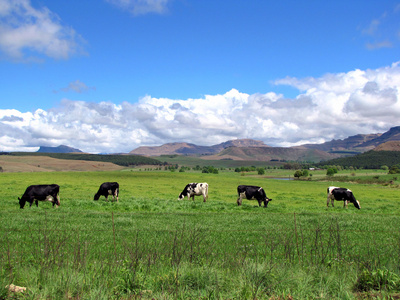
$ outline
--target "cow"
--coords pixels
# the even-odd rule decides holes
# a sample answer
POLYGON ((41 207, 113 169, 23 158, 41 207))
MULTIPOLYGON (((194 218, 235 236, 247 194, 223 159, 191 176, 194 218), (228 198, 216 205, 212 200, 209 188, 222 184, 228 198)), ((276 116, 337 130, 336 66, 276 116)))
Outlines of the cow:
POLYGON ((356 200, 351 190, 350 189, 331 186, 327 188, 327 207, 329 207, 329 202, 331 202, 333 208, 334 206, 334 200, 340 201, 344 201, 344 206, 342 206, 347 208, 348 202, 349 202, 353 203, 356 208, 359 209, 361 208, 360 203, 358 200, 356 200))
POLYGON ((243 185, 239 185, 237 188, 238 196, 237 203, 239 207, 242 203, 242 200, 245 196, 247 200, 252 200, 257 199, 258 203, 260 207, 263 202, 265 208, 267 207, 269 202, 273 200, 269 198, 268 198, 263 188, 258 186, 243 185))
POLYGON ((60 206, 59 185, 55 184, 48 185, 31 185, 27 187, 24 193, 21 198, 18 197, 20 208, 23 209, 26 202, 29 202, 31 207, 34 200, 37 207, 38 207, 38 201, 48 201, 53 203, 53 207, 55 205, 60 206))
POLYGON ((191 196, 193 201, 194 201, 194 196, 198 196, 201 195, 203 196, 203 200, 205 203, 208 197, 208 187, 209 187, 208 183, 204 182, 205 183, 191 183, 187 184, 183 190, 179 195, 178 200, 183 200, 185 196, 189 200, 191 196))
POLYGON ((107 202, 108 200, 108 196, 112 194, 113 200, 114 201, 116 197, 116 201, 118 202, 119 190, 119 184, 116 182, 105 182, 101 184, 98 191, 97 192, 94 196, 94 200, 99 200, 100 196, 104 196, 106 199, 107 202))

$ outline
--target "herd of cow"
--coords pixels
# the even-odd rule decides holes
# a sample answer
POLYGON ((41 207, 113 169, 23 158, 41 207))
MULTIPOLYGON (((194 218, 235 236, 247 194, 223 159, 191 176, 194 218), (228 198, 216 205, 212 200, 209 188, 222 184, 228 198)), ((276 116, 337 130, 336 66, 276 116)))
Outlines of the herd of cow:
MULTIPOLYGON (((55 205, 60 206, 60 200, 59 193, 60 187, 56 184, 52 184, 50 185, 32 185, 27 188, 21 198, 18 198, 21 210, 24 207, 27 201, 32 207, 33 201, 38 207, 38 201, 50 201, 55 205)), ((258 186, 244 185, 238 185, 237 190, 238 196, 237 203, 240 207, 243 198, 250 200, 257 200, 259 205, 266 207, 272 199, 268 198, 263 188, 258 186)), ((351 190, 344 188, 334 187, 332 186, 327 188, 327 207, 331 201, 332 206, 334 206, 334 200, 343 201, 346 208, 349 202, 354 204, 357 209, 361 208, 359 201, 356 200, 351 190)), ((204 203, 208 198, 208 192, 209 184, 204 182, 204 183, 188 183, 179 195, 178 200, 182 200, 186 197, 194 200, 194 196, 198 196, 202 195, 204 203)), ((118 202, 119 188, 119 184, 116 182, 105 182, 100 185, 98 192, 94 196, 94 200, 99 200, 100 196, 104 196, 107 202, 110 195, 118 202)))

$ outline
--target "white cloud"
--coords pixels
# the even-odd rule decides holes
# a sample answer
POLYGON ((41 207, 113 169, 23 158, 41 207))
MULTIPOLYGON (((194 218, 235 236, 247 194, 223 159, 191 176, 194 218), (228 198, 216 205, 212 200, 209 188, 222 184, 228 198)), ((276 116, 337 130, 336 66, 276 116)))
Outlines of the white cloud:
POLYGON ((128 11, 136 16, 151 13, 164 14, 167 10, 167 5, 170 0, 106 0, 106 2, 110 3, 120 8, 128 11))
POLYGON ((0 49, 7 57, 17 61, 40 61, 42 55, 57 59, 67 59, 73 54, 81 51, 79 42, 83 41, 72 28, 62 25, 58 16, 45 7, 39 9, 35 8, 31 5, 30 0, 0 0, 0 49))
POLYGON ((400 24, 398 14, 400 5, 396 5, 392 11, 387 11, 382 14, 377 18, 373 19, 368 25, 361 29, 361 32, 366 39, 365 45, 368 50, 374 50, 384 48, 391 48, 395 46, 398 42, 398 32, 400 24))
POLYGON ((87 86, 87 85, 79 80, 75 80, 75 81, 69 83, 67 87, 59 89, 60 90, 55 90, 54 93, 63 92, 71 92, 82 93, 86 92, 90 90, 96 90, 96 88, 87 86))
POLYGON ((202 145, 211 145, 238 138, 250 138, 262 140, 271 146, 292 146, 307 143, 319 143, 362 133, 384 132, 391 127, 400 125, 400 63, 394 63, 390 66, 377 69, 355 70, 346 73, 328 74, 319 78, 286 78, 276 81, 276 84, 286 84, 300 89, 300 94, 295 98, 289 99, 279 94, 271 93, 250 95, 234 89, 220 95, 207 95, 198 99, 176 100, 146 96, 137 103, 124 102, 119 105, 107 102, 93 103, 63 99, 58 107, 45 111, 39 109, 32 113, 25 113, 14 110, 0 110, 0 151, 20 150, 45 145, 57 146, 63 144, 89 152, 128 152, 141 145, 160 145, 165 143, 182 141, 202 145))

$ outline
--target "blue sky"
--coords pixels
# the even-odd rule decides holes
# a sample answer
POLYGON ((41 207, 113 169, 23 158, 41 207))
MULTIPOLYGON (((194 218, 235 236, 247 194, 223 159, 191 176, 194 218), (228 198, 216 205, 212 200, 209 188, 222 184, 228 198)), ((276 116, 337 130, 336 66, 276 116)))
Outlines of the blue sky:
POLYGON ((255 138, 273 146, 292 146, 310 142, 317 143, 360 133, 383 132, 399 124, 400 110, 400 48, 400 1, 286 1, 242 0, 220 1, 198 0, 100 0, 96 1, 0 0, 0 151, 36 151, 39 145, 54 146, 65 144, 89 152, 127 152, 141 145, 157 145, 176 141, 207 145, 238 138, 255 138))

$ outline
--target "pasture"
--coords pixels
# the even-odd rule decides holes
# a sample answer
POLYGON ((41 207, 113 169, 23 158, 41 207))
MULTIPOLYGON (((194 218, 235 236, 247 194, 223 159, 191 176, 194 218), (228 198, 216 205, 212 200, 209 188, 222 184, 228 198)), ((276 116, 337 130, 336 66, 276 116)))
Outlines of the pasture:
MULTIPOLYGON (((141 171, 128 169, 122 171, 102 172, 1 173, 2 196, 0 208, 0 299, 10 297, 40 299, 290 299, 349 299, 394 296, 400 291, 400 202, 398 185, 360 184, 350 182, 318 181, 279 180, 266 177, 285 176, 281 171, 263 176, 230 172, 207 174, 195 172, 141 171), (54 209, 49 202, 40 202, 38 207, 19 209, 18 200, 28 185, 56 183, 60 185, 61 206, 54 209), (236 205, 236 187, 240 184, 261 185, 272 200, 267 208, 258 207, 257 202, 244 200, 241 208, 236 205), (352 189, 362 208, 358 211, 352 204, 345 210, 342 202, 335 202, 335 207, 326 208, 326 188, 330 185, 343 186, 352 189), (179 194, 188 182, 209 182, 209 200, 204 204, 200 196, 193 201, 177 200, 179 194), (120 202, 113 202, 104 200, 92 201, 101 182, 116 181, 120 183, 120 202), (26 293, 14 294, 3 287, 10 284, 26 287, 26 293)), ((377 170, 371 176, 386 176, 377 170)), ((313 179, 323 176, 316 173, 313 179)))

